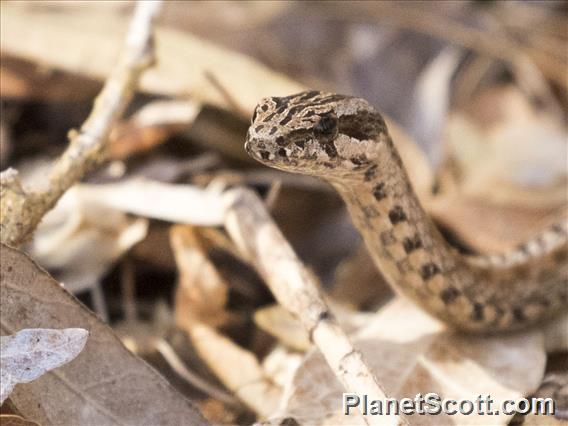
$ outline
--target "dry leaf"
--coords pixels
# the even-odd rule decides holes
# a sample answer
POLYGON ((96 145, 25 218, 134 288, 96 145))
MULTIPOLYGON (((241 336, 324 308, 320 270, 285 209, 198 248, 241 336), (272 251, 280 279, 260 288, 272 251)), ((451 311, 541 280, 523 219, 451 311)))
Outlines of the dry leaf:
POLYGON ((330 293, 331 298, 347 306, 351 306, 357 309, 362 309, 369 310, 380 306, 392 297, 392 290, 375 265, 364 243, 362 243, 352 255, 341 262, 336 269, 334 283, 330 293))
MULTIPOLYGON (((168 29, 156 28, 156 65, 141 77, 141 89, 157 94, 177 96, 190 94, 195 99, 231 110, 235 107, 234 102, 238 103, 236 112, 250 114, 259 99, 266 96, 283 95, 301 91, 302 86, 242 55, 219 47, 186 33, 168 29), (219 86, 230 90, 233 102, 227 99, 226 94, 219 90, 219 86), (213 85, 207 75, 215 77, 217 85, 213 85)), ((125 27, 125 18, 118 16, 111 9, 62 11, 57 9, 48 9, 23 7, 1 3, 1 46, 3 53, 9 54, 54 68, 74 72, 92 78, 105 78, 114 65, 119 52, 121 38, 125 27)))
POLYGON ((186 331, 200 357, 216 375, 222 383, 249 407, 262 417, 267 417, 274 412, 281 398, 281 389, 268 378, 255 354, 241 347, 209 326, 195 321, 189 321, 184 317, 184 322, 177 325, 186 331))
POLYGON ((176 225, 170 229, 170 240, 179 272, 179 277, 175 299, 175 306, 176 323, 181 324, 187 321, 197 321, 206 323, 216 328, 227 320, 225 308, 228 298, 228 284, 211 261, 208 256, 211 245, 206 236, 206 231, 187 225, 176 225))
POLYGON ((108 326, 104 324, 26 256, 18 250, 2 245, 0 271, 1 333, 11 334, 20 329, 41 327, 52 328, 80 327, 89 331, 90 337, 83 351, 73 362, 51 371, 31 382, 17 386, 9 398, 22 415, 45 426, 52 424, 102 425, 119 424, 154 425, 208 424, 191 403, 178 393, 153 369, 126 349, 108 326))
POLYGON ((40 426, 38 423, 27 420, 17 415, 11 414, 0 414, 0 425, 3 426, 40 426))
POLYGON ((88 331, 80 328, 70 328, 61 330, 45 329, 22 329, 14 335, 8 336, 0 336, 0 375, 1 379, 0 392, 0 405, 7 398, 16 384, 29 382, 36 379, 46 372, 69 362, 75 358, 83 349, 87 341, 88 331))
POLYGON ((289 350, 278 344, 263 360, 263 369, 276 384, 283 388, 291 381, 297 369, 303 361, 304 355, 295 351, 289 350))
POLYGON ((2 52, 0 70, 0 98, 23 101, 49 102, 78 101, 94 98, 101 88, 102 82, 54 69, 46 73, 44 68, 38 67, 36 63, 17 59, 2 52))
POLYGON ((166 184, 139 178, 113 184, 97 185, 82 184, 78 186, 82 198, 89 202, 96 203, 102 206, 120 211, 150 218, 173 222, 204 226, 219 226, 223 220, 223 210, 218 193, 212 190, 205 190, 193 185, 180 185, 166 184))
POLYGON ((465 243, 467 247, 481 253, 495 253, 507 251, 535 237, 540 232, 555 223, 562 221, 566 216, 566 210, 562 208, 548 208, 533 200, 524 204, 515 204, 498 202, 485 198, 468 196, 467 194, 451 194, 432 198, 427 205, 428 212, 443 228, 451 231, 461 243, 465 243))
POLYGON ((451 80, 464 55, 461 50, 454 46, 448 46, 440 51, 423 69, 417 79, 413 94, 412 109, 409 115, 411 117, 410 132, 415 138, 417 143, 428 156, 432 164, 439 164, 441 157, 440 146, 439 142, 447 115, 450 102, 451 90, 451 80))
POLYGON ((566 141, 567 134, 564 125, 549 114, 539 109, 515 86, 509 85, 498 88, 493 86, 470 101, 466 110, 454 112, 449 117, 446 131, 447 153, 446 163, 440 172, 441 194, 426 203, 426 208, 444 228, 451 230, 460 242, 479 252, 502 252, 530 239, 548 225, 566 217, 568 175, 566 167, 567 146, 566 141))
POLYGON ((176 294, 175 323, 186 332, 198 354, 224 385, 248 406, 265 418, 274 411, 281 395, 281 390, 268 379, 254 353, 237 345, 214 328, 224 323, 231 315, 226 310, 229 284, 215 263, 209 257, 214 248, 221 248, 233 252, 229 242, 221 239, 213 232, 190 226, 177 225, 171 228, 170 240, 180 274, 176 294))
POLYGON ((223 243, 215 239, 213 233, 193 227, 177 225, 171 229, 170 239, 180 273, 176 297, 176 324, 187 333, 198 354, 224 385, 252 409, 264 417, 273 412, 280 398, 280 389, 268 379, 254 353, 237 345, 214 328, 225 322, 230 315, 226 310, 228 283, 209 257, 212 247, 223 247, 223 243))
POLYGON ((566 202, 566 184, 567 180, 566 159, 568 155, 566 141, 567 134, 563 123, 554 120, 551 116, 538 111, 522 93, 519 89, 513 86, 506 86, 500 89, 493 88, 472 101, 468 111, 454 113, 448 118, 447 135, 447 145, 448 155, 457 169, 459 191, 470 196, 515 204, 529 203, 533 206, 536 201, 542 206, 553 207, 566 202))
MULTIPOLYGON (((276 338, 284 345, 298 351, 306 351, 312 347, 310 340, 308 331, 303 327, 300 321, 287 311, 280 305, 275 304, 258 309, 254 315, 254 321, 259 327, 276 338)), ((358 312, 345 307, 334 301, 328 300, 329 305, 338 322, 346 333, 350 334, 369 322, 373 315, 365 312, 358 312)))
MULTIPOLYGON (((432 318, 404 299, 397 299, 380 311, 370 325, 360 332, 356 345, 370 362, 380 382, 386 389, 389 396, 414 398, 416 394, 434 392, 443 398, 476 400, 479 395, 490 394, 494 401, 493 408, 498 408, 499 401, 518 398, 529 394, 537 388, 544 374, 545 360, 543 332, 536 330, 505 336, 462 336, 445 331, 443 324, 432 318)), ((293 416, 303 424, 316 425, 335 424, 366 424, 357 412, 347 416, 342 415, 342 388, 320 354, 314 351, 309 354, 297 372, 288 394, 287 407, 278 417, 293 416)), ((461 424, 505 425, 511 418, 502 414, 493 416, 446 416, 406 416, 409 423, 422 425, 461 424)))
POLYGON ((279 305, 272 305, 255 310, 254 321, 257 326, 279 340, 284 345, 298 351, 305 351, 311 347, 311 343, 307 332, 302 325, 299 320, 293 317, 292 314, 279 305))
POLYGON ((46 214, 35 232, 31 252, 34 258, 45 267, 63 271, 58 277, 70 292, 78 293, 98 283, 100 279, 116 261, 134 245, 144 239, 147 233, 148 221, 141 218, 129 218, 125 213, 91 200, 85 195, 90 189, 77 185, 66 192, 55 207, 46 214))
POLYGON ((118 160, 123 159, 131 155, 149 150, 164 142, 169 138, 185 130, 191 126, 201 109, 199 103, 188 101, 177 101, 155 101, 146 105, 136 112, 133 117, 115 127, 112 132, 106 149, 108 160, 118 160))

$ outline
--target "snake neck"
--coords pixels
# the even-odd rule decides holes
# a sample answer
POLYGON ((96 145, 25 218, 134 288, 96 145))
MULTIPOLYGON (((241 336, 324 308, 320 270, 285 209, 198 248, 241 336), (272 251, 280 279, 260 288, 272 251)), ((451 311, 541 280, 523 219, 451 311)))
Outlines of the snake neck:
POLYGON ((255 109, 245 148, 258 161, 277 169, 320 177, 330 182, 340 193, 376 264, 392 287, 413 300, 426 311, 454 327, 470 332, 492 332, 526 327, 567 308, 568 302, 568 223, 559 224, 546 229, 534 239, 511 251, 490 256, 465 257, 456 252, 444 239, 422 208, 413 190, 404 167, 379 113, 365 100, 349 96, 313 91, 288 96, 263 99, 255 109))
POLYGON ((443 238, 421 206, 409 180, 399 155, 389 138, 378 150, 373 162, 338 179, 328 179, 344 200, 354 224, 358 228, 375 263, 394 290, 423 304, 426 301, 428 311, 444 311, 443 301, 445 286, 444 274, 456 268, 458 261, 455 253, 443 238))
MULTIPOLYGON (((411 299, 432 315, 455 327, 471 332, 488 332, 521 328, 545 318, 566 305, 567 287, 560 271, 567 272, 554 259, 566 251, 566 237, 557 237, 556 246, 541 247, 541 253, 530 253, 523 247, 498 256, 464 257, 449 245, 423 209, 413 189, 400 157, 391 140, 387 138, 382 144, 372 162, 339 178, 330 177, 326 178, 337 190, 346 203, 353 222, 360 232, 377 266, 393 289, 411 299), (539 288, 534 283, 537 279, 543 283, 539 288)), ((552 234, 559 236, 558 232, 551 230, 552 234)), ((534 242, 529 242, 527 246, 534 246, 534 242)))

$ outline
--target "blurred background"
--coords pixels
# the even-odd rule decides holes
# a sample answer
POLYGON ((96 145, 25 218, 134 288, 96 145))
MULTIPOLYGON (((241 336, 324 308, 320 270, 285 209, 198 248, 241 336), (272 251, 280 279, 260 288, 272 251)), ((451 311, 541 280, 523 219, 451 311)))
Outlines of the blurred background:
MULTIPOLYGON (((369 261, 339 197, 324 184, 312 179, 268 170, 247 157, 242 146, 255 103, 264 96, 279 96, 314 88, 365 97, 385 115, 420 199, 451 242, 467 253, 497 252, 511 248, 565 215, 567 201, 568 5, 565 1, 318 2, 270 1, 167 1, 158 24, 156 67, 147 73, 125 119, 112 132, 107 151, 108 163, 88 178, 87 185, 65 197, 46 218, 26 248, 34 258, 109 323, 131 346, 161 369, 181 391, 195 398, 195 389, 179 378, 149 344, 149 337, 165 338, 188 360, 198 365, 182 333, 185 311, 196 299, 182 290, 205 278, 193 268, 185 270, 179 260, 193 252, 218 273, 226 288, 194 309, 217 319, 216 327, 262 358, 273 342, 270 332, 257 327, 253 313, 273 300, 254 272, 233 254, 222 231, 139 217, 98 204, 94 195, 101 184, 118 183, 134 178, 204 187, 221 178, 230 184, 247 184, 272 200, 271 211, 302 259, 312 268, 330 294, 354 308, 366 311, 381 306, 393 295, 369 261)), ((119 53, 133 6, 132 2, 38 2, 6 1, 1 3, 0 97, 1 103, 0 168, 16 167, 29 186, 41 185, 49 167, 66 146, 69 130, 81 126, 119 53)), ((255 419, 249 411, 204 403, 202 407, 211 419, 228 423, 255 419)))

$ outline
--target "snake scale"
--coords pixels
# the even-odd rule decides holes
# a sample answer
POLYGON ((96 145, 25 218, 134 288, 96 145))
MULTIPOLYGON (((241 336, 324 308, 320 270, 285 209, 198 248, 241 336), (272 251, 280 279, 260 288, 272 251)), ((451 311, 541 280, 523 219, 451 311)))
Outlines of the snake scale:
POLYGON ((319 177, 330 183, 344 199, 352 219, 362 236, 375 263, 393 289, 409 298, 429 313, 452 327, 467 332, 490 333, 524 328, 568 310, 568 221, 548 227, 533 239, 507 252, 488 255, 462 255, 446 241, 422 207, 413 189, 404 166, 381 115, 366 101, 360 98, 316 91, 309 91, 289 96, 265 98, 256 106, 244 148, 255 159, 268 166, 286 171, 319 177))

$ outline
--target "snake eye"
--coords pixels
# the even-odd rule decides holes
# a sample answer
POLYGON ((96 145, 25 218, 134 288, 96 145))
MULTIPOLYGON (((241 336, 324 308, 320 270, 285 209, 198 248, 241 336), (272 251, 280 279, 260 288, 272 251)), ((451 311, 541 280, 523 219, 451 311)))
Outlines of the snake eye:
POLYGON ((338 132, 338 120, 336 115, 332 112, 329 112, 323 115, 322 115, 320 119, 316 124, 313 129, 314 135, 319 139, 323 139, 329 141, 333 139, 337 136, 338 132))
POLYGON ((251 118, 251 123, 254 123, 256 119, 257 115, 257 108, 255 108, 253 112, 252 119, 251 118))

